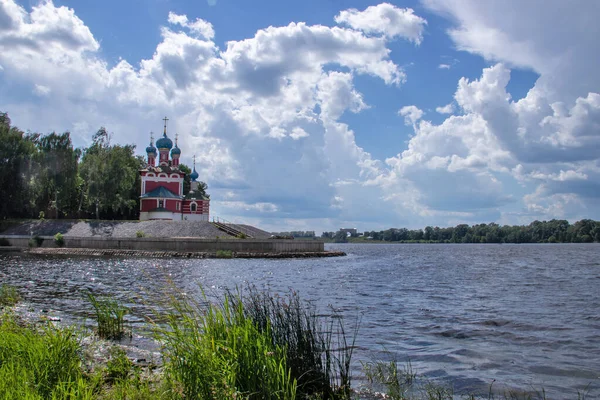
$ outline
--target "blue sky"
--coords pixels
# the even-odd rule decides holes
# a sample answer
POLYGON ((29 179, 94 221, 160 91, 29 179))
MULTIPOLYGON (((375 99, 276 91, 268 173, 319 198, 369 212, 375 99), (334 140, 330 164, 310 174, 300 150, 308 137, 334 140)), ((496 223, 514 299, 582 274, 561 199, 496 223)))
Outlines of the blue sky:
POLYGON ((406 226, 412 228, 486 222, 527 223, 535 219, 600 218, 600 87, 598 29, 599 5, 584 0, 569 8, 559 1, 527 1, 428 0, 387 2, 339 0, 292 1, 136 0, 94 2, 67 0, 50 2, 0 0, 0 106, 21 129, 43 132, 70 130, 77 146, 85 147, 99 126, 106 126, 117 143, 136 143, 141 153, 147 144, 150 131, 159 132, 164 114, 171 118, 169 132, 179 133, 183 162, 189 164, 196 153, 200 175, 210 186, 212 214, 274 230, 335 230, 342 226, 356 226, 362 230, 406 226))

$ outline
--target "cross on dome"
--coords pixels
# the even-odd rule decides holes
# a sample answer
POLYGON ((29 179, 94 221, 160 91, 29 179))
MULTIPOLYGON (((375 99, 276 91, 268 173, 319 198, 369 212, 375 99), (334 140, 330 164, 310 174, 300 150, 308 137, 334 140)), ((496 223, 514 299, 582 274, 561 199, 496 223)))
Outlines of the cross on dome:
POLYGON ((164 135, 166 135, 167 129, 167 122, 169 119, 165 116, 164 120, 163 118, 164 124, 164 135))

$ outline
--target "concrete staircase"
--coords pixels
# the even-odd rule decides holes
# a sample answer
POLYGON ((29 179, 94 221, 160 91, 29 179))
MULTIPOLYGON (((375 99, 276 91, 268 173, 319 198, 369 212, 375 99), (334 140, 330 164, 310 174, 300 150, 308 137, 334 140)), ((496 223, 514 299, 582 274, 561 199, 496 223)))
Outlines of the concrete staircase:
POLYGON ((222 231, 232 236, 238 237, 243 236, 247 238, 253 238, 254 236, 246 229, 223 219, 217 218, 213 218, 212 224, 217 228, 222 231))

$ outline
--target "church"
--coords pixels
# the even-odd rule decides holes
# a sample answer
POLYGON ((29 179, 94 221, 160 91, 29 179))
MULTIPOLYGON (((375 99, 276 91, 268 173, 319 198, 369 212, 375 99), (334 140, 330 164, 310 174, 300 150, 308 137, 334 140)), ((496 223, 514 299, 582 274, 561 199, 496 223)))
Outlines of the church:
POLYGON ((192 173, 190 174, 191 184, 190 192, 184 195, 184 179, 186 174, 179 169, 179 161, 181 153, 177 143, 177 135, 175 135, 175 145, 167 135, 167 118, 164 117, 164 131, 162 137, 156 141, 156 148, 152 135, 150 145, 146 148, 147 158, 147 165, 140 170, 141 180, 140 220, 203 221, 209 221, 209 207, 210 199, 198 192, 199 183, 197 180, 199 176, 195 167, 195 159, 192 173))

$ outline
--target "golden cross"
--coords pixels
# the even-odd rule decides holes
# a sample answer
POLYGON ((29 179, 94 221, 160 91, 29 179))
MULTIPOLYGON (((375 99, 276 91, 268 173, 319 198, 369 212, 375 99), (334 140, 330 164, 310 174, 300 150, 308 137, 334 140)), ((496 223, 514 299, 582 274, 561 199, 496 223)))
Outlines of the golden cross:
POLYGON ((151 141, 151 145, 153 145, 153 139, 154 141, 153 133, 151 130, 150 135, 151 141))
POLYGON ((175 145, 177 148, 178 139, 178 135, 176 132, 175 137, 175 145))
POLYGON ((164 120, 163 118, 164 124, 164 133, 166 136, 167 122, 169 119, 165 116, 164 120))

